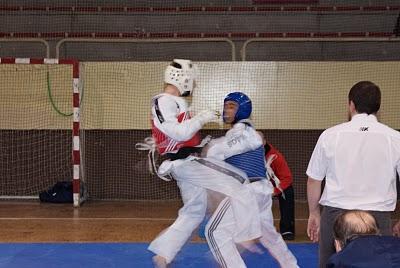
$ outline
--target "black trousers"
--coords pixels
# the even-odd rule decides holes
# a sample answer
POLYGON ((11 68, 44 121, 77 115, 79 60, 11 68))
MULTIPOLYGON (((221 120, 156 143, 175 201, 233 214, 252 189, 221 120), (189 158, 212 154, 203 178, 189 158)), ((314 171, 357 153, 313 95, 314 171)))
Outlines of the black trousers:
POLYGON ((281 193, 278 197, 279 201, 280 217, 279 229, 281 234, 288 232, 295 234, 295 226, 294 199, 294 190, 292 185, 291 185, 283 191, 285 196, 285 198, 284 199, 281 193))

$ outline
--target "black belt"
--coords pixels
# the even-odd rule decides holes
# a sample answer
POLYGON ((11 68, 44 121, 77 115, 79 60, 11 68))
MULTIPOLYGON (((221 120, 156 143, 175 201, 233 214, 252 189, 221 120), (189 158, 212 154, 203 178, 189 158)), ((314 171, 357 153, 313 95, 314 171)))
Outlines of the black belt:
POLYGON ((202 147, 183 147, 179 149, 178 152, 174 153, 169 153, 165 154, 166 157, 171 160, 184 159, 193 154, 200 154, 202 149, 202 147))
POLYGON ((263 180, 266 180, 266 178, 262 177, 251 177, 253 178, 249 178, 249 182, 251 183, 263 180))

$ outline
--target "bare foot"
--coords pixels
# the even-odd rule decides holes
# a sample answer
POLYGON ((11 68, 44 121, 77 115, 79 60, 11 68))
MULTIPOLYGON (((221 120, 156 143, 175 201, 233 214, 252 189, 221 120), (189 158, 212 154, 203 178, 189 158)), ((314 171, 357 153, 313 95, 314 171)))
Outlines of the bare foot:
POLYGON ((161 256, 157 255, 152 258, 154 267, 157 268, 167 268, 167 262, 165 258, 161 256))

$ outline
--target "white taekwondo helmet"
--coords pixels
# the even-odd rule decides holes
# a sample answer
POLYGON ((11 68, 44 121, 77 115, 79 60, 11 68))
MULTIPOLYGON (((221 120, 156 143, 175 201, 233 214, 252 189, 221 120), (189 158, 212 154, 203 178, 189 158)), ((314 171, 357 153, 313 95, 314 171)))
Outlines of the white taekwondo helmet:
POLYGON ((195 81, 197 77, 198 70, 196 65, 190 60, 178 59, 174 59, 171 64, 167 67, 165 71, 164 82, 176 86, 180 92, 181 96, 186 96, 190 95, 192 91, 195 86, 195 81))

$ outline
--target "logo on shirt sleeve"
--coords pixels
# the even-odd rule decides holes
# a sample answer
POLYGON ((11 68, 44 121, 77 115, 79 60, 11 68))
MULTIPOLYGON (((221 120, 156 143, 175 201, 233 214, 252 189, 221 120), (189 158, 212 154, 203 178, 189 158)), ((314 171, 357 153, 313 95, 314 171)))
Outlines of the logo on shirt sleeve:
POLYGON ((227 144, 230 148, 236 144, 238 143, 242 143, 240 142, 245 139, 243 135, 238 135, 240 136, 236 136, 230 139, 227 143, 227 144))

